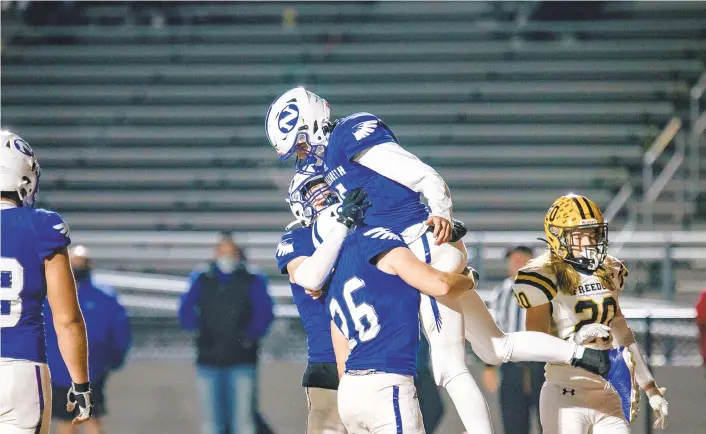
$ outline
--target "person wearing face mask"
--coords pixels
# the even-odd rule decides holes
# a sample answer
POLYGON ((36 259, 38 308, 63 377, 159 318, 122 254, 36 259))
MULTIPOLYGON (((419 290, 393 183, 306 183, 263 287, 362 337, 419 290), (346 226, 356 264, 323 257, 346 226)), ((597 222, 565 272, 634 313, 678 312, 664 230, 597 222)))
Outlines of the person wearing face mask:
POLYGON ((182 296, 179 311, 179 318, 182 328, 196 332, 197 370, 198 387, 203 407, 202 434, 208 434, 254 434, 262 430, 256 408, 257 394, 256 366, 260 341, 264 336, 273 320, 273 302, 267 291, 268 281, 264 274, 254 273, 247 268, 245 254, 229 234, 223 233, 214 250, 214 257, 205 269, 195 271, 190 277, 189 290, 182 296))
MULTIPOLYGON (((83 425, 86 434, 99 434, 104 432, 102 420, 106 413, 105 385, 110 373, 120 368, 125 361, 131 342, 130 323, 125 310, 118 300, 114 289, 96 284, 92 278, 93 263, 88 249, 78 244, 70 250, 70 263, 76 283, 79 304, 85 320, 89 354, 89 376, 93 389, 94 416, 83 425)), ((54 322, 49 304, 45 303, 44 310, 47 357, 52 380, 52 412, 53 424, 57 434, 73 434, 78 432, 78 426, 71 424, 76 412, 66 412, 67 394, 71 386, 71 379, 67 368, 61 356, 58 342, 54 330, 54 322)))

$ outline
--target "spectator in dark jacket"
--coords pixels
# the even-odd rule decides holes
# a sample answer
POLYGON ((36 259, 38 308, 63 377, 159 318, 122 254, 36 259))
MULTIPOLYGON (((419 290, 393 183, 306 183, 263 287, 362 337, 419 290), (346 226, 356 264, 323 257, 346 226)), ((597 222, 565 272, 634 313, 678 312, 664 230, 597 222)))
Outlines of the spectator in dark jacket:
POLYGON ((197 353, 197 373, 201 400, 204 406, 202 434, 224 434, 230 426, 230 434, 253 434, 257 433, 256 409, 257 389, 256 368, 259 344, 273 320, 273 302, 267 291, 268 281, 264 275, 251 272, 245 265, 245 257, 241 249, 230 236, 224 235, 215 248, 214 259, 206 269, 192 273, 188 292, 182 296, 179 317, 183 329, 197 331, 196 341, 197 353))
MULTIPOLYGON (((120 368, 125 361, 130 345, 131 337, 129 320, 125 310, 119 302, 113 288, 95 284, 91 277, 92 262, 87 249, 81 245, 71 249, 70 261, 76 281, 78 299, 85 321, 88 340, 89 362, 89 376, 93 390, 93 417, 84 424, 86 434, 99 434, 103 432, 102 419, 106 414, 105 384, 111 372, 120 368)), ((52 380, 52 415, 57 434, 76 434, 79 428, 71 423, 76 411, 69 413, 66 409, 68 391, 71 386, 71 378, 61 356, 54 328, 51 310, 46 302, 44 308, 47 358, 52 380)))

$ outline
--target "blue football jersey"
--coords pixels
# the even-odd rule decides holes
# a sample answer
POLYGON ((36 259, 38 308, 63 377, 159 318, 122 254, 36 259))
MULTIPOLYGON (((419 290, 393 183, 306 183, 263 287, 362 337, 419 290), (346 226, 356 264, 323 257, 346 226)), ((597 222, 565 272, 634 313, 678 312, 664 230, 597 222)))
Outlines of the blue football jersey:
POLYGON ((0 357, 25 360, 41 363, 46 363, 43 305, 46 298, 46 281, 44 271, 44 259, 70 244, 69 228, 58 214, 46 210, 19 207, 0 210, 0 357))
POLYGON ((420 201, 420 194, 360 164, 353 162, 353 158, 362 151, 383 143, 398 142, 392 131, 377 117, 369 113, 357 113, 341 120, 331 133, 324 159, 324 169, 327 183, 345 197, 347 191, 363 187, 372 205, 365 214, 365 225, 386 227, 399 233, 410 226, 426 220, 429 215, 429 208, 420 201))
MULTIPOLYGON (((335 363, 335 355, 331 339, 330 318, 327 312, 324 297, 315 300, 305 293, 305 289, 298 284, 290 282, 293 299, 302 321, 306 333, 308 348, 308 362, 313 363, 335 363)), ((311 256, 315 250, 313 239, 313 227, 298 228, 284 234, 277 247, 276 256, 278 267, 283 274, 287 274, 287 265, 297 257, 311 256)))
POLYGON ((331 318, 348 339, 351 352, 346 364, 346 370, 374 370, 405 375, 415 375, 420 329, 418 316, 420 293, 397 276, 380 271, 371 261, 379 254, 398 247, 408 248, 399 235, 386 228, 365 226, 357 228, 345 240, 329 286, 327 305, 331 318))

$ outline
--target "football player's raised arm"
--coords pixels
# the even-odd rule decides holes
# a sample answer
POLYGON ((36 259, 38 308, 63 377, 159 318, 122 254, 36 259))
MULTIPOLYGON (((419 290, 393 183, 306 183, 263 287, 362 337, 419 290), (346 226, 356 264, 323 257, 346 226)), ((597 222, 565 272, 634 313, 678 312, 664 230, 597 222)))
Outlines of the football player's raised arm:
POLYGON ((550 334, 550 319, 551 315, 550 308, 550 304, 547 303, 532 307, 526 309, 526 330, 540 332, 550 334))
POLYGON ((332 227, 325 237, 324 241, 317 247, 315 252, 310 257, 298 262, 293 273, 288 266, 288 271, 294 282, 306 289, 313 290, 320 290, 324 285, 333 268, 346 236, 349 228, 342 223, 334 222, 332 227))
POLYGON ((378 257, 378 268, 382 271, 397 275, 408 284, 426 295, 437 297, 447 296, 455 297, 474 287, 474 281, 471 277, 462 274, 442 272, 421 261, 407 247, 396 247, 386 252, 378 257))
POLYGON ((447 185, 439 174, 431 167, 409 152, 404 149, 398 144, 390 142, 374 146, 356 155, 354 161, 392 180, 405 186, 414 191, 421 193, 427 200, 433 216, 438 216, 452 222, 452 204, 451 195, 447 185))
POLYGON ((350 353, 350 351, 347 339, 336 325, 334 321, 331 321, 331 334, 336 360, 339 379, 342 377, 345 371, 345 364, 350 353))
POLYGON ((52 311, 54 325, 61 354, 70 374, 72 381, 77 384, 83 384, 89 382, 88 369, 87 338, 84 320, 78 302, 76 288, 67 250, 65 248, 58 251, 44 260, 48 302, 52 311))

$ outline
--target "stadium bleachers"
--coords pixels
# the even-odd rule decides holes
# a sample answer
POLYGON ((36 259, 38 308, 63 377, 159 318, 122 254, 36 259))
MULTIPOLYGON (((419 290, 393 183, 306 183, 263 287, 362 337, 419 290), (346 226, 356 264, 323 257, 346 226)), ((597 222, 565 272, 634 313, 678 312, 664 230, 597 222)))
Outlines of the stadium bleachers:
MULTIPOLYGON (((336 118, 361 110, 376 113, 392 127, 404 146, 438 169, 452 189, 456 216, 475 230, 537 230, 552 199, 570 189, 586 194, 605 207, 625 180, 636 178, 644 149, 673 115, 684 113, 688 90, 704 69, 706 9, 702 3, 608 4, 602 21, 527 21, 527 5, 513 3, 459 2, 378 2, 325 4, 225 3, 196 6, 186 3, 169 8, 165 26, 136 25, 129 5, 92 3, 83 7, 87 25, 72 27, 3 27, 2 122, 38 148, 43 167, 41 204, 61 211, 75 230, 196 230, 279 231, 292 219, 284 200, 292 168, 278 163, 264 135, 264 115, 271 100, 290 87, 302 83, 329 100, 336 118), (297 26, 281 25, 283 9, 295 7, 297 26)), ((682 226, 673 220, 672 182, 655 207, 656 221, 666 229, 682 226)), ((167 263, 153 268, 183 271, 183 265, 170 267, 168 257, 154 258, 167 263)), ((140 269, 137 259, 123 268, 140 269)))

